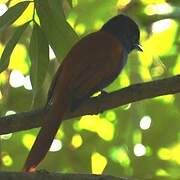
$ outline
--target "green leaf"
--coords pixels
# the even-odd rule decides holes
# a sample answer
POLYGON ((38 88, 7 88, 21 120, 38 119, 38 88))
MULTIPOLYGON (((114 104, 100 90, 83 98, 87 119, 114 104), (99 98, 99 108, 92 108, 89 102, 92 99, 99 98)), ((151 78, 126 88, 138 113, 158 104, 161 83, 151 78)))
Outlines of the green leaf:
POLYGON ((30 1, 25 1, 21 2, 12 7, 11 7, 7 10, 5 14, 3 14, 0 18, 0 31, 1 31, 5 28, 13 23, 24 11, 27 7, 29 5, 30 1))
POLYGON ((62 5, 62 1, 60 0, 35 0, 35 4, 40 21, 41 25, 49 43, 54 51, 56 56, 59 60, 64 58, 67 53, 73 45, 78 39, 77 35, 76 34, 71 27, 66 21, 63 11, 62 5))
POLYGON ((30 74, 32 85, 33 86, 34 94, 36 94, 40 88, 41 88, 44 81, 47 70, 47 69, 49 62, 49 48, 48 43, 45 36, 43 32, 37 23, 35 23, 33 27, 33 30, 30 42, 29 52, 30 52, 31 65, 31 69, 30 74))
POLYGON ((7 47, 5 47, 0 60, 0 72, 4 71, 8 66, 9 65, 10 57, 14 49, 22 34, 24 32, 30 21, 26 23, 21 26, 17 27, 12 37, 8 42, 6 46, 7 47))

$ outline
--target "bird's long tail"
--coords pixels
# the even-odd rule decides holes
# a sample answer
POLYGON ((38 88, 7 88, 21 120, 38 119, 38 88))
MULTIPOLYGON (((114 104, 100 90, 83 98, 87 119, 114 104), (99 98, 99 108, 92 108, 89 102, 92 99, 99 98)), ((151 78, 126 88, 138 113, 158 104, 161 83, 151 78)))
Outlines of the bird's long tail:
MULTIPOLYGON (((67 98, 66 101, 59 101, 65 103, 61 103, 61 105, 57 103, 53 104, 53 105, 52 109, 50 109, 46 116, 45 121, 33 145, 25 163, 23 170, 25 172, 32 172, 36 170, 36 168, 38 165, 43 159, 47 153, 57 132, 60 125, 62 121, 64 114, 67 109, 68 105, 67 98)), ((63 98, 62 98, 63 100, 65 99, 63 98)))

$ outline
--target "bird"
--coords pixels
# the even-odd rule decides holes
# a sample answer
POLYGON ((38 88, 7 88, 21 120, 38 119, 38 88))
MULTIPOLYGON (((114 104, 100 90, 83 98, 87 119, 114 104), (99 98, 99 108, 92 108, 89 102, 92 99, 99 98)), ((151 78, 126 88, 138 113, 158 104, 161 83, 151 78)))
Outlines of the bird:
POLYGON ((122 70, 128 59, 128 55, 132 50, 136 49, 143 52, 140 42, 140 30, 135 21, 128 16, 123 14, 118 14, 110 19, 97 31, 89 34, 81 38, 70 50, 59 67, 50 85, 47 102, 51 107, 47 112, 43 124, 35 141, 29 153, 23 168, 23 172, 32 172, 36 171, 38 164, 44 159, 61 124, 65 113, 72 105, 77 103, 77 109, 78 107, 78 102, 82 102, 91 97, 95 93, 101 91, 115 80, 116 78, 122 70))

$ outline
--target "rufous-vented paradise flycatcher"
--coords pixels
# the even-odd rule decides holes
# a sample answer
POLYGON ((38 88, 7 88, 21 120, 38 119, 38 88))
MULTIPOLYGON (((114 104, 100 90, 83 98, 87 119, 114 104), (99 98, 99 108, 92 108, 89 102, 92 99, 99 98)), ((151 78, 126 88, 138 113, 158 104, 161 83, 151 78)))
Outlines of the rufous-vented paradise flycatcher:
POLYGON ((48 102, 51 106, 45 117, 45 120, 25 163, 23 171, 28 172, 35 171, 37 166, 43 159, 47 153, 62 121, 65 111, 70 108, 72 102, 80 102, 88 98, 98 91, 102 91, 107 86, 117 77, 126 63, 128 54, 134 49, 142 51, 141 47, 139 44, 140 32, 138 26, 132 19, 127 16, 121 14, 114 17, 105 23, 99 31, 89 34, 76 43, 69 52, 58 69, 52 82, 49 91, 48 98, 48 102))

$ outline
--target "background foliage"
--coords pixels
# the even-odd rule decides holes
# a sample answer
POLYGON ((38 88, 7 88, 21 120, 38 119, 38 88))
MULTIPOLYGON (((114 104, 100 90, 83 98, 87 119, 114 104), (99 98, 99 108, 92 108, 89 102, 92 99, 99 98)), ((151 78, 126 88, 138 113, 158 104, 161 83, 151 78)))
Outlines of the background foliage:
MULTIPOLYGON (((56 69, 74 43, 81 37, 91 32, 96 31, 111 17, 119 13, 124 13, 130 16, 140 25, 141 31, 141 43, 144 49, 144 53, 140 53, 134 52, 130 54, 128 63, 121 74, 106 90, 111 91, 124 87, 134 83, 148 81, 179 74, 180 70, 180 57, 179 53, 180 47, 180 27, 179 23, 180 13, 180 0, 174 0, 55 0, 35 0, 35 7, 33 1, 9 0, 0 0, 0 72, 0 113, 2 116, 18 112, 27 111, 41 107, 45 104, 49 85, 56 69)), ((79 117, 72 121, 64 122, 62 126, 58 132, 48 155, 39 168, 64 172, 104 173, 119 176, 129 176, 145 178, 152 177, 166 177, 169 179, 176 179, 180 178, 180 113, 179 109, 180 103, 180 95, 169 95, 127 105, 119 108, 110 110, 99 115, 79 117)), ((30 148, 37 134, 37 129, 21 132, 1 136, 1 170, 15 170, 20 171, 30 148)))

